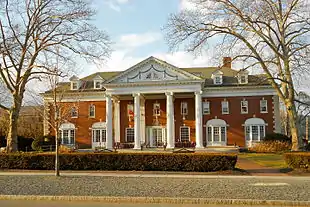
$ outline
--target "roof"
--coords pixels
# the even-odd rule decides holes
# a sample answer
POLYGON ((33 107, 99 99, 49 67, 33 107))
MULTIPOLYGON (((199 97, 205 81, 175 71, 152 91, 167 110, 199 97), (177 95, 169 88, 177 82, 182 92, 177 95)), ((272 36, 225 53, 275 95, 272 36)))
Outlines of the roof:
MULTIPOLYGON (((136 64, 128 69, 124 71, 116 72, 118 71, 104 72, 97 72, 95 73, 80 79, 80 91, 103 91, 106 89, 94 89, 94 79, 98 76, 102 78, 104 83, 108 83, 112 80, 116 79, 125 74, 126 74, 138 66, 147 62, 151 60, 164 64, 171 68, 180 72, 190 77, 194 77, 196 79, 200 79, 205 80, 204 86, 207 87, 235 86, 263 85, 271 85, 264 74, 258 75, 248 75, 248 84, 238 84, 238 74, 241 70, 240 71, 227 67, 197 67, 183 68, 179 68, 155 57, 152 56, 136 64), (217 71, 221 71, 223 74, 223 84, 219 85, 213 85, 212 74, 217 71)), ((59 87, 63 91, 70 91, 70 82, 64 82, 59 83, 59 87)), ((44 93, 49 93, 52 91, 47 91, 44 93)))

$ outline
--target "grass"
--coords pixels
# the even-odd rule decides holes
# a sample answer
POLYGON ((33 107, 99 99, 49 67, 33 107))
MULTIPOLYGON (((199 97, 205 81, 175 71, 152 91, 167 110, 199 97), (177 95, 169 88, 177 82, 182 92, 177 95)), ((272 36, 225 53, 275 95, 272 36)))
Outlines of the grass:
POLYGON ((262 166, 281 169, 286 168, 287 168, 287 166, 284 160, 284 158, 282 154, 266 153, 241 153, 237 156, 254 162, 262 166))

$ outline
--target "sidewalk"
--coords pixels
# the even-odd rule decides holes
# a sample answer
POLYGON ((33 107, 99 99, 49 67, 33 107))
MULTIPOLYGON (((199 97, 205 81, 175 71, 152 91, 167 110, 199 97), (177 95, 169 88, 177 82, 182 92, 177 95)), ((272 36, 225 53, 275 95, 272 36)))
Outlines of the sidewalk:
POLYGON ((281 169, 267 167, 260 165, 256 163, 245 158, 242 158, 238 157, 237 166, 240 169, 247 171, 250 175, 257 176, 290 176, 286 173, 284 173, 279 170, 281 169))

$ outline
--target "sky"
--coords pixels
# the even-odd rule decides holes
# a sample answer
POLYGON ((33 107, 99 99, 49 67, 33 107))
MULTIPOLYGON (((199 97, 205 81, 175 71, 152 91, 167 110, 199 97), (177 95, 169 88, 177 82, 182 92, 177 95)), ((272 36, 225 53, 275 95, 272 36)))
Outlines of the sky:
POLYGON ((113 43, 111 46, 113 51, 110 57, 102 66, 90 65, 85 65, 78 75, 82 77, 95 72, 104 71, 122 71, 151 56, 159 58, 179 67, 204 66, 210 66, 211 54, 203 56, 195 56, 189 52, 180 51, 171 53, 164 39, 164 35, 161 29, 167 22, 169 15, 191 6, 186 0, 94 0, 94 6, 97 10, 97 14, 94 18, 93 22, 98 28, 107 32, 113 43))

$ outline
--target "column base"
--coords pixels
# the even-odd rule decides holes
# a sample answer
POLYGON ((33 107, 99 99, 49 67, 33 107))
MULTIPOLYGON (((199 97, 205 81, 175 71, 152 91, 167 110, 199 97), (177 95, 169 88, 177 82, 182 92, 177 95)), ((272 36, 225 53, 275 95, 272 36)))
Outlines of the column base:
POLYGON ((141 150, 141 147, 136 147, 136 146, 132 149, 135 150, 141 150))

